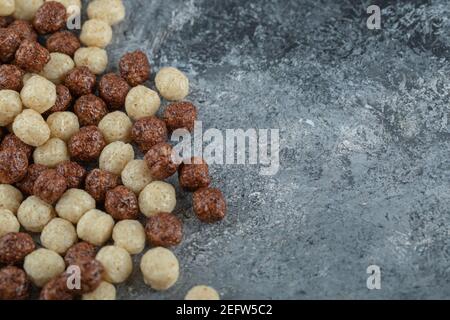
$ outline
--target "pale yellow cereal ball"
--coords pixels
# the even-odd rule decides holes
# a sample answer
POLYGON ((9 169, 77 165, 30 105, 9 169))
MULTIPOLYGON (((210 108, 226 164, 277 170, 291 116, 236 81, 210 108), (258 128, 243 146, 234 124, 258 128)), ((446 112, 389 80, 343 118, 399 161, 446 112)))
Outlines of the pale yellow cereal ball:
POLYGON ((138 254, 142 252, 145 246, 146 237, 143 225, 139 221, 133 220, 124 220, 117 223, 114 228, 112 237, 114 241, 114 245, 125 249, 131 254, 138 254))
POLYGON ((50 61, 45 65, 43 70, 40 75, 44 77, 49 80, 55 84, 59 84, 64 80, 66 76, 75 66, 75 64, 71 57, 65 54, 61 53, 53 52, 55 53, 50 53, 50 61))
POLYGON ((65 264, 63 258, 57 253, 53 251, 46 249, 43 248, 36 250, 25 257, 24 266, 23 266, 26 273, 32 282, 38 287, 42 287, 53 278, 59 275, 64 272, 65 268, 65 264))
POLYGON ((161 291, 166 290, 173 286, 179 278, 179 263, 175 255, 170 250, 161 247, 157 247, 150 250, 142 257, 140 267, 146 284, 155 290, 161 291))
POLYGON ((76 6, 81 9, 82 6, 81 1, 82 0, 46 0, 46 2, 50 1, 54 1, 58 2, 62 4, 68 9, 72 6, 76 6))
POLYGON ((77 189, 68 189, 59 200, 56 205, 55 209, 59 217, 60 217, 73 223, 73 224, 77 224, 83 215, 90 210, 95 209, 96 205, 96 201, 90 194, 83 190, 77 189))
POLYGON ((105 48, 111 42, 112 38, 112 30, 109 24, 102 20, 96 19, 92 19, 87 21, 83 24, 82 29, 80 36, 80 41, 86 46, 90 47, 94 47, 105 48))
POLYGON ((131 89, 127 95, 125 105, 126 111, 130 118, 136 121, 143 118, 155 115, 161 105, 161 101, 158 94, 154 91, 144 86, 140 85, 131 89))
POLYGON ((129 142, 131 141, 131 137, 132 123, 129 117, 125 113, 118 111, 107 114, 107 115, 101 120, 98 127, 108 144, 116 141, 129 142))
POLYGON ((10 185, 6 184, 0 184, 0 209, 5 209, 10 211, 15 214, 16 214, 19 207, 23 200, 23 196, 21 192, 16 188, 10 185))
POLYGON ((172 67, 165 67, 160 70, 157 74, 155 79, 155 83, 157 88, 161 95, 166 99, 170 101, 177 101, 182 100, 188 95, 189 91, 189 80, 184 73, 177 69, 172 67))
POLYGON ((15 0, 15 5, 14 18, 16 19, 27 20, 31 20, 34 18, 35 14, 40 7, 41 7, 44 2, 44 0, 15 0))
POLYGON ((193 287, 190 291, 189 291, 185 297, 185 300, 220 300, 220 296, 216 290, 211 287, 202 285, 201 285, 193 287))
POLYGON ((109 215, 99 210, 93 209, 87 212, 82 216, 78 222, 77 227, 77 233, 79 238, 92 244, 98 246, 100 246, 107 242, 111 237, 112 231, 114 226, 114 222, 113 218, 109 215))
POLYGON ((22 78, 23 84, 24 84, 30 79, 34 76, 39 76, 38 74, 34 73, 25 73, 22 78))
POLYGON ((29 145, 36 147, 40 146, 46 143, 50 137, 50 130, 47 124, 43 118, 39 113, 35 111, 30 109, 26 109, 20 114, 14 120, 12 128, 14 133, 20 140, 29 145))
POLYGON ((176 203, 176 197, 175 188, 168 183, 160 181, 155 181, 146 186, 142 191, 139 196, 139 206, 142 213, 148 217, 152 216, 159 212, 166 212, 170 213, 175 209, 176 203))
POLYGON ((110 25, 114 25, 122 21, 125 17, 125 8, 121 0, 94 0, 89 3, 87 10, 88 17, 91 19, 98 19, 102 20, 106 22, 110 25))
POLYGON ((41 232, 48 223, 55 217, 55 213, 53 207, 35 196, 30 196, 21 204, 18 210, 17 215, 19 221, 23 228, 28 231, 37 233, 41 232))
POLYGON ((0 0, 0 16, 8 16, 13 14, 15 10, 15 0, 0 0))
POLYGON ((120 141, 116 141, 106 146, 101 153, 99 160, 99 167, 100 169, 108 171, 117 175, 121 175, 122 171, 129 162, 134 159, 134 150, 131 145, 120 141))
POLYGON ((77 242, 77 234, 75 228, 72 223, 66 220, 59 218, 55 218, 48 223, 44 228, 41 234, 40 238, 42 246, 46 248, 54 251, 60 254, 64 254, 67 250, 77 242))
POLYGON ((6 126, 12 123, 17 115, 21 113, 22 109, 22 102, 19 93, 15 91, 11 90, 0 90, 0 126, 6 126))
POLYGON ((123 185, 130 189, 135 193, 138 194, 149 184, 153 181, 149 168, 144 160, 132 160, 127 164, 122 172, 121 177, 123 185))
POLYGON ((36 148, 33 153, 33 158, 35 163, 46 166, 50 168, 55 168, 59 163, 70 160, 70 158, 66 143, 62 140, 57 138, 53 138, 48 140, 45 144, 36 148))
POLYGON ((106 50, 100 48, 94 47, 90 47, 86 48, 81 48, 76 51, 74 55, 74 60, 77 67, 81 67, 84 66, 88 68, 92 72, 98 75, 103 73, 106 69, 108 62, 108 56, 106 50))
POLYGON ((120 247, 114 246, 106 246, 101 249, 97 254, 96 258, 103 266, 105 270, 105 280, 114 284, 121 283, 128 279, 131 274, 133 267, 132 260, 130 254, 124 249, 120 247))
POLYGON ((20 225, 15 215, 9 210, 4 209, 0 209, 0 238, 9 233, 18 232, 19 232, 20 228, 20 225))
POLYGON ((22 101, 23 105, 28 108, 32 109, 42 114, 47 111, 54 106, 57 98, 56 88, 55 84, 41 76, 34 75, 25 84, 20 94, 22 101))
POLYGON ((73 135, 79 131, 80 127, 79 123, 78 118, 74 113, 70 112, 55 112, 50 115, 47 119, 47 123, 50 129, 52 139, 53 138, 58 138, 62 140, 67 142, 73 135))
POLYGON ((97 288, 97 289, 90 293, 82 295, 82 300, 116 300, 116 291, 115 286, 107 282, 104 281, 103 280, 97 288))

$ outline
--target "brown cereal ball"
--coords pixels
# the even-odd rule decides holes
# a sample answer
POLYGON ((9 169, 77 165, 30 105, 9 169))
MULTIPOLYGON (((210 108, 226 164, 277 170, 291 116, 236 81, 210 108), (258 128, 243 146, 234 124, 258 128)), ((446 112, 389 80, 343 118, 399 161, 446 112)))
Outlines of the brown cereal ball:
POLYGON ((110 73, 103 76, 99 83, 99 93, 101 98, 113 109, 119 109, 125 105, 126 97, 130 89, 130 87, 126 81, 119 76, 112 73, 110 73))
POLYGON ((24 151, 17 150, 19 149, 8 147, 10 148, 3 148, 0 152, 0 184, 13 184, 18 182, 22 180, 25 176, 27 172, 28 166, 28 158, 24 151))
POLYGON ((169 105, 165 110, 163 118, 170 132, 183 128, 189 130, 191 133, 194 129, 194 124, 197 119, 197 109, 192 103, 188 102, 177 102, 169 105))
POLYGON ((24 179, 23 178, 20 182, 16 183, 16 185, 23 194, 28 195, 33 195, 34 184, 42 172, 48 170, 48 167, 38 164, 33 164, 28 167, 27 173, 24 179))
POLYGON ((81 289, 79 293, 83 294, 91 292, 95 290, 99 286, 102 281, 104 274, 104 268, 100 262, 94 259, 87 259, 83 260, 79 260, 76 265, 80 268, 81 274, 81 289))
POLYGON ((89 162, 94 161, 98 159, 103 149, 107 145, 102 134, 96 126, 89 126, 80 129, 80 131, 72 136, 68 144, 69 148, 69 152, 72 158, 77 161, 85 162, 89 162))
POLYGON ((0 62, 7 63, 13 60, 15 54, 20 45, 20 38, 17 32, 11 29, 7 28, 0 28, 0 62))
POLYGON ((146 55, 144 52, 138 50, 130 53, 125 54, 121 59, 119 63, 120 73, 123 78, 133 87, 142 84, 150 78, 150 64, 146 55))
POLYGON ((38 40, 38 36, 33 26, 29 21, 23 20, 16 20, 7 27, 17 32, 20 38, 21 42, 25 40, 37 41, 38 40))
POLYGON ((157 247, 169 247, 177 245, 182 242, 183 233, 183 229, 181 220, 174 215, 170 213, 161 212, 155 215, 149 217, 146 224, 145 229, 147 239, 152 246, 157 247))
POLYGON ((64 259, 66 263, 67 266, 75 265, 79 265, 82 261, 91 260, 95 259, 96 253, 96 248, 94 245, 87 242, 80 242, 70 247, 72 248, 69 248, 65 255, 64 259))
POLYGON ((107 191, 113 189, 120 184, 119 177, 116 175, 100 169, 94 169, 87 175, 85 183, 85 190, 98 202, 104 202, 107 191))
POLYGON ((22 262, 27 255, 35 250, 35 244, 33 240, 29 234, 25 233, 8 233, 8 234, 0 238, 0 263, 11 265, 18 264, 22 262))
POLYGON ((64 301, 73 300, 75 297, 75 291, 68 288, 69 274, 65 273, 54 278, 45 284, 40 293, 39 300, 50 301, 64 301))
POLYGON ((46 34, 56 32, 65 27, 67 17, 66 8, 60 3, 54 1, 50 1, 44 3, 37 11, 34 17, 33 24, 36 30, 41 34, 46 34))
POLYGON ((47 39, 46 44, 47 49, 51 52, 56 52, 65 54, 73 58, 75 53, 81 46, 80 42, 77 36, 73 33, 69 31, 61 31, 53 34, 47 39))
POLYGON ((47 116, 53 113, 66 111, 69 107, 72 101, 72 97, 70 92, 68 88, 63 85, 59 84, 57 85, 56 86, 56 94, 57 96, 56 101, 52 108, 51 108, 44 114, 47 116))
POLYGON ((24 73, 21 69, 14 65, 5 64, 0 66, 0 90, 4 90, 6 89, 13 90, 18 92, 22 89, 23 85, 22 76, 23 78, 24 73))
POLYGON ((151 148, 146 154, 144 158, 150 171, 152 178, 156 180, 164 180, 168 178, 177 172, 178 166, 172 159, 172 150, 173 150, 171 145, 163 142, 156 145, 151 148))
POLYGON ((23 270, 13 266, 7 266, 7 267, 0 269, 0 300, 26 300, 29 296, 30 287, 30 283, 25 272, 23 270))
POLYGON ((27 158, 30 158, 33 152, 33 147, 22 142, 17 136, 12 133, 7 135, 6 135, 2 142, 0 146, 0 149, 8 148, 10 147, 24 152, 27 156, 27 158))
POLYGON ((68 87, 73 96, 81 96, 89 94, 93 92, 96 84, 96 76, 86 67, 76 67, 66 76, 64 84, 68 87))
POLYGON ((65 178, 67 183, 68 189, 75 189, 80 188, 83 183, 87 173, 85 169, 80 165, 78 163, 69 161, 65 161, 57 165, 56 169, 57 173, 65 178))
POLYGON ((136 195, 132 191, 127 188, 123 186, 119 186, 115 188, 110 190, 106 193, 105 202, 105 208, 108 213, 116 220, 133 220, 138 218, 139 212, 138 201, 136 195))
POLYGON ((13 17, 9 16, 0 16, 0 28, 5 28, 9 26, 13 21, 14 20, 13 17))
POLYGON ((146 153, 151 148, 155 145, 162 142, 166 142, 168 134, 166 125, 163 121, 154 116, 150 117, 143 118, 135 122, 132 129, 132 139, 138 146, 142 152, 146 153))
POLYGON ((40 45, 38 42, 26 39, 22 42, 19 47, 15 53, 15 64, 19 67, 28 72, 38 73, 42 71, 47 63, 50 61, 50 54, 47 49, 40 45))
POLYGON ((194 211, 196 215, 202 222, 209 223, 214 223, 223 220, 226 214, 227 208, 225 199, 222 193, 219 189, 211 188, 203 188, 196 191, 193 195, 193 205, 194 211))
POLYGON ((107 106, 104 101, 93 94, 89 94, 80 97, 76 102, 74 106, 74 112, 78 117, 81 125, 84 126, 94 125, 98 125, 99 123, 108 112, 107 106))
POLYGON ((211 184, 211 179, 209 173, 209 168, 206 162, 202 159, 193 157, 190 161, 190 163, 182 163, 179 168, 179 182, 181 187, 186 190, 191 191, 195 191, 201 188, 207 187, 211 184))
POLYGON ((65 178, 57 173, 57 171, 53 169, 49 169, 41 173, 38 178, 35 182, 33 190, 33 194, 38 197, 42 200, 49 204, 53 204, 57 202, 61 197, 67 189, 67 183, 65 178))

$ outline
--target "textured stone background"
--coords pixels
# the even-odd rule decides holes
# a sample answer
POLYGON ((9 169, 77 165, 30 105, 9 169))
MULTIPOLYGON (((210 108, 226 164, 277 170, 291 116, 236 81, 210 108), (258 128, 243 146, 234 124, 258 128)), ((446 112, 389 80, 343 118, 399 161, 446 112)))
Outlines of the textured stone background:
POLYGON ((260 177, 257 166, 217 166, 213 168, 214 185, 223 189, 228 199, 229 215, 225 222, 212 226, 200 224, 193 216, 189 194, 180 193, 177 212, 184 216, 186 236, 183 244, 175 250, 181 264, 181 278, 175 287, 166 293, 156 293, 144 286, 138 267, 132 280, 119 287, 119 297, 131 299, 181 299, 191 286, 201 283, 212 285, 227 299, 394 298, 448 298, 450 294, 450 213, 449 77, 450 73, 450 4, 447 0, 417 1, 233 0, 125 0, 128 12, 126 21, 115 28, 114 43, 109 48, 113 70, 121 54, 138 47, 149 54, 155 70, 167 65, 177 66, 188 74, 192 82, 192 94, 188 97, 200 108, 200 117, 208 128, 279 128, 281 132, 281 171, 274 177, 260 177), (371 3, 382 6, 382 31, 371 31, 366 28, 366 9, 371 3), (366 269, 371 263, 382 267, 382 291, 369 291, 366 287, 366 269))

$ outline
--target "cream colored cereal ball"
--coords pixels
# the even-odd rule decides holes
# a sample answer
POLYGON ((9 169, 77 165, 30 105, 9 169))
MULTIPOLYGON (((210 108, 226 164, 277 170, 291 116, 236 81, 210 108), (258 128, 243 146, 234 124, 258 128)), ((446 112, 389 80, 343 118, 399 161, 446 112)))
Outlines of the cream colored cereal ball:
POLYGON ((120 141, 116 141, 106 146, 101 153, 99 160, 99 165, 100 169, 108 171, 117 175, 121 175, 121 173, 125 167, 130 161, 134 159, 134 150, 132 145, 120 141))
POLYGON ((15 10, 15 0, 0 0, 0 16, 8 16, 13 14, 15 10))
POLYGON ((131 254, 138 254, 142 252, 145 246, 146 238, 144 228, 140 222, 135 220, 124 220, 117 223, 114 228, 112 237, 114 241, 114 245, 122 248, 126 250, 131 254))
POLYGON ((17 213, 19 207, 23 200, 23 196, 22 194, 18 189, 11 185, 5 184, 0 184, 0 209, 5 209, 10 211, 15 214, 17 213))
POLYGON ((52 206, 43 201, 35 196, 30 196, 21 204, 18 210, 17 216, 20 223, 24 229, 28 231, 37 233, 42 231, 47 224, 55 217, 55 212, 52 206))
POLYGON ((81 48, 76 51, 74 55, 74 60, 77 67, 81 67, 84 66, 88 68, 92 72, 98 75, 103 73, 106 69, 108 62, 108 56, 106 50, 100 48, 94 47, 89 47, 85 48, 81 48))
POLYGON ((41 234, 40 238, 42 246, 46 248, 54 251, 60 254, 64 254, 67 250, 77 242, 77 234, 75 228, 72 223, 66 220, 59 218, 55 218, 48 223, 44 228, 41 234))
POLYGON ((50 1, 54 1, 58 2, 62 4, 68 9, 72 6, 76 6, 81 9, 82 6, 81 1, 82 0, 46 0, 46 2, 50 1))
POLYGON ((155 79, 155 83, 157 88, 161 95, 166 99, 170 101, 177 101, 182 100, 188 95, 189 91, 189 81, 185 74, 179 70, 175 68, 171 67, 165 67, 160 70, 157 74, 155 79))
POLYGON ((146 186, 142 191, 139 196, 139 206, 142 213, 148 217, 160 212, 166 212, 170 213, 175 209, 176 203, 176 197, 175 188, 168 183, 160 181, 155 181, 146 186))
POLYGON ((66 76, 75 66, 75 64, 71 57, 65 54, 61 53, 54 52, 50 54, 50 60, 44 67, 40 75, 44 77, 49 80, 55 84, 60 84, 64 80, 66 76))
POLYGON ((67 112, 56 112, 51 114, 47 119, 47 123, 50 129, 50 133, 52 138, 58 138, 64 141, 69 141, 72 136, 79 131, 80 127, 78 117, 74 113, 66 111, 67 112))
POLYGON ((115 111, 106 115, 100 122, 98 127, 108 144, 116 141, 129 142, 131 141, 131 137, 132 123, 129 117, 124 113, 119 111, 115 111))
POLYGON ((96 205, 96 201, 90 194, 83 190, 79 189, 68 189, 59 200, 56 205, 55 209, 59 217, 60 217, 73 223, 73 224, 77 224, 83 215, 90 210, 95 209, 96 205))
POLYGON ((26 273, 32 282, 38 287, 42 287, 53 278, 59 275, 64 272, 65 268, 65 264, 63 258, 57 253, 51 250, 42 248, 37 250, 36 250, 25 257, 24 264, 24 269, 26 273))
POLYGON ((143 275, 145 283, 155 290, 161 291, 166 290, 173 286, 179 278, 179 263, 175 255, 170 250, 161 247, 157 247, 150 250, 142 257, 140 265, 141 271, 143 275))
POLYGON ((44 0, 15 0, 15 10, 13 15, 15 19, 28 20, 30 20, 29 21, 33 19, 37 11, 42 5, 44 2, 44 0))
POLYGON ((55 168, 59 163, 70 160, 70 158, 66 143, 62 140, 57 138, 52 138, 43 145, 38 147, 34 150, 33 155, 34 163, 46 166, 50 168, 55 168))
POLYGON ((87 21, 83 24, 82 29, 80 36, 80 41, 86 46, 90 47, 94 47, 105 48, 111 42, 112 38, 112 30, 109 24, 102 20, 96 19, 92 19, 87 21))
POLYGON ((0 238, 9 233, 18 232, 19 232, 20 228, 20 225, 16 217, 10 210, 4 209, 0 209, 0 238))
POLYGON ((22 90, 20 94, 22 101, 23 105, 28 108, 32 109, 42 114, 47 111, 54 106, 57 98, 56 88, 55 84, 41 76, 35 75, 30 78, 24 85, 22 90))
POLYGON ((22 102, 19 93, 15 91, 11 90, 0 90, 0 126, 6 126, 12 123, 17 115, 21 113, 22 109, 22 102))
POLYGON ((45 121, 41 115, 37 112, 31 109, 27 109, 22 111, 22 113, 17 116, 14 121, 12 127, 14 133, 20 140, 29 145, 36 147, 40 146, 44 144, 49 140, 50 136, 50 129, 45 121))
POLYGON ((116 291, 115 286, 105 281, 102 281, 98 287, 97 288, 97 289, 90 293, 82 295, 82 300, 116 300, 116 291))
POLYGON ((103 266, 105 270, 105 280, 112 283, 116 284, 121 283, 128 279, 131 274, 133 267, 132 260, 130 254, 124 249, 120 247, 116 246, 106 246, 101 249, 97 254, 96 258, 103 266))
POLYGON ((189 289, 189 291, 185 297, 185 300, 220 300, 220 297, 217 291, 211 287, 202 285, 201 285, 193 287, 190 291, 189 289))
POLYGON ((122 21, 125 17, 125 8, 121 0, 94 0, 89 3, 87 10, 88 17, 91 19, 98 19, 102 20, 106 22, 110 25, 114 25, 122 21))
POLYGON ((143 118, 155 115, 161 105, 161 101, 158 93, 144 86, 140 85, 131 89, 127 95, 125 105, 126 111, 130 118, 136 121, 143 118))
POLYGON ((149 168, 144 160, 132 160, 127 164, 122 172, 121 177, 123 185, 130 189, 135 193, 138 194, 149 184, 153 181, 149 168))
POLYGON ((38 74, 34 73, 25 73, 22 78, 23 84, 24 84, 30 79, 34 76, 39 76, 38 74))
POLYGON ((82 216, 78 222, 77 227, 77 233, 79 238, 92 244, 98 246, 100 246, 107 242, 111 237, 112 231, 114 226, 114 222, 113 218, 109 215, 99 210, 93 209, 87 212, 82 216))

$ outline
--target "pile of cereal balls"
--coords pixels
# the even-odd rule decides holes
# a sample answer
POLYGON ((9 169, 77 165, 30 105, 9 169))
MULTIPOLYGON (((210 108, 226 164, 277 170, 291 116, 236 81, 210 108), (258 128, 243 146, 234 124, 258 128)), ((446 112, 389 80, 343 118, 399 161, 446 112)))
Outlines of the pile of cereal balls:
MULTIPOLYGON (((168 248, 179 245, 183 237, 182 221, 172 213, 176 205, 175 187, 163 181, 177 173, 181 188, 193 193, 193 210, 201 222, 210 223, 221 221, 226 215, 226 202, 220 190, 210 187, 211 181, 207 164, 200 158, 188 159, 179 165, 173 161, 168 135, 176 129, 184 128, 192 131, 198 110, 192 103, 184 101, 189 91, 189 79, 176 68, 163 68, 156 74, 155 84, 159 94, 142 84, 150 79, 151 69, 147 56, 141 50, 125 54, 119 62, 120 74, 105 73, 108 63, 106 48, 112 39, 112 26, 125 18, 125 9, 121 0, 91 0, 87 9, 88 20, 84 22, 80 35, 67 30, 68 9, 73 6, 81 7, 81 0, 0 0, 0 299, 28 299, 33 286, 40 289, 40 300, 84 300, 116 299, 115 284, 126 282, 133 270, 131 255, 141 254, 148 244, 151 248, 142 256, 140 267, 145 283, 154 290, 166 290, 173 286, 179 277, 179 264, 177 258, 168 248), (160 95, 172 103, 165 109, 162 119, 155 116, 161 105, 160 95), (69 268, 80 271, 79 285, 70 286, 71 275, 69 268), (142 160, 136 159, 133 144, 146 156, 142 160)), ((196 286, 187 293, 185 299, 219 299, 217 292, 208 286, 196 286)))

